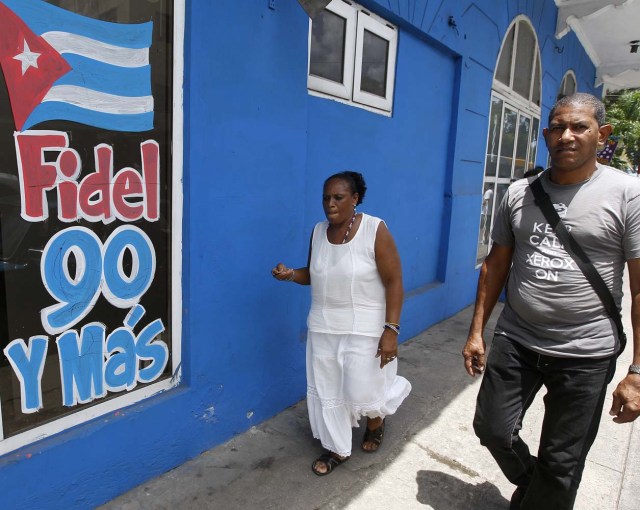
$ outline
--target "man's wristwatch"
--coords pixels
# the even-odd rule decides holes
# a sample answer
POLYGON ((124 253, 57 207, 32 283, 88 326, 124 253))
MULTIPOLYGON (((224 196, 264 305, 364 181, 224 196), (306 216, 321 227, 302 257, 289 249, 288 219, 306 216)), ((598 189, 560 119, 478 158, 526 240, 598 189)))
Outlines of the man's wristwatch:
POLYGON ((628 374, 639 374, 640 376, 640 365, 633 364, 629 366, 628 374))

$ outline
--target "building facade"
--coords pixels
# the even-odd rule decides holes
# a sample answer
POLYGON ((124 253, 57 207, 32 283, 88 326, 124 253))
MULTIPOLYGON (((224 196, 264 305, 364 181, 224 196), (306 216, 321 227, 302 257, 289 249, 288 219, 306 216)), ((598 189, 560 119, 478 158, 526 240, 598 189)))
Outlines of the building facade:
POLYGON ((395 238, 402 259, 405 300, 402 318, 403 341, 473 303, 478 267, 487 251, 493 210, 509 183, 534 165, 546 165, 546 149, 538 144, 550 108, 559 95, 576 90, 597 94, 594 67, 574 34, 555 39, 557 8, 553 0, 386 0, 334 1, 312 21, 294 0, 113 0, 94 2, 67 0, 0 0, 0 61, 5 87, 0 90, 0 481, 1 508, 92 508, 244 431, 306 397, 304 358, 309 289, 274 281, 269 270, 280 260, 295 268, 306 263, 311 229, 323 218, 321 195, 324 178, 346 169, 362 172, 368 184, 367 198, 359 210, 384 218, 395 238))

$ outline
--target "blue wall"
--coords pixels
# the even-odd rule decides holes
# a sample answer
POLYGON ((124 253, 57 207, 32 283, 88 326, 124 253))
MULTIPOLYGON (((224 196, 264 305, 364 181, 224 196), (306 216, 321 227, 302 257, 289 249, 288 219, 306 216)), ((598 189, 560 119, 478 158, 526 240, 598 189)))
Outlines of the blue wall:
MULTIPOLYGON (((538 33, 543 68, 543 125, 565 71, 574 69, 580 91, 593 91, 594 68, 572 33, 555 41, 556 8, 553 1, 368 0, 361 3, 400 26, 394 111, 391 118, 337 102, 308 95, 306 87, 308 18, 294 0, 276 0, 276 10, 269 9, 267 0, 194 0, 187 2, 185 64, 183 331, 183 385, 111 416, 88 423, 0 458, 0 508, 88 508, 110 499, 266 419, 305 397, 304 356, 308 288, 274 282, 268 270, 279 260, 296 267, 306 262, 309 236, 315 222, 322 220, 321 187, 326 176, 346 168, 363 172, 370 188, 361 210, 385 219, 396 239, 403 263, 406 300, 402 321, 405 340, 473 302, 477 273, 475 261, 491 83, 500 44, 510 23, 519 13, 528 16, 538 33), (457 27, 448 26, 452 15, 457 27)), ((538 162, 546 161, 546 151, 540 149, 538 162)))

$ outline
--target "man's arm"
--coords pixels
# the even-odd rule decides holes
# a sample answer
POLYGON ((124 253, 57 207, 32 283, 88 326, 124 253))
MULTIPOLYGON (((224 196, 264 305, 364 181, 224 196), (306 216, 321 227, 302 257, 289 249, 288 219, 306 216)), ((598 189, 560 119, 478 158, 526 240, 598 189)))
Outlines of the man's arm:
POLYGON ((473 376, 482 372, 485 364, 485 352, 486 344, 483 338, 484 329, 494 307, 505 284, 511 266, 514 248, 510 246, 503 246, 494 243, 488 255, 482 265, 479 277, 474 312, 466 344, 462 352, 465 368, 469 375, 473 376))
MULTIPOLYGON (((636 374, 628 374, 618 385, 616 389, 613 393, 613 403, 610 411, 610 415, 614 416, 613 421, 617 423, 624 423, 634 421, 640 414, 640 375, 636 374)), ((640 259, 632 259, 627 262, 630 284, 630 291, 632 303, 631 308, 632 333, 633 337, 633 359, 632 364, 640 364, 640 259)))

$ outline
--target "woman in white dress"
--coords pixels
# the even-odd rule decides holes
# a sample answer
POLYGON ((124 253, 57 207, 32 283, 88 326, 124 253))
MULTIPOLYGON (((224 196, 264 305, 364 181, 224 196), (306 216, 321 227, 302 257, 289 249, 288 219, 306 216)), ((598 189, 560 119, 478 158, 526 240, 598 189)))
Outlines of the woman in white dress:
POLYGON ((271 270, 276 279, 311 286, 312 302, 308 318, 307 361, 307 402, 311 427, 314 437, 320 440, 326 452, 312 463, 312 471, 319 476, 326 475, 351 456, 352 430, 362 416, 367 416, 367 426, 361 445, 362 450, 369 453, 377 451, 384 437, 385 417, 394 413, 411 389, 410 382, 397 375, 398 338, 403 295, 400 257, 391 234, 382 219, 356 212, 356 206, 362 203, 367 188, 361 173, 347 171, 330 176, 324 183, 323 206, 327 220, 317 224, 313 230, 307 266, 293 269, 280 263, 271 270))

